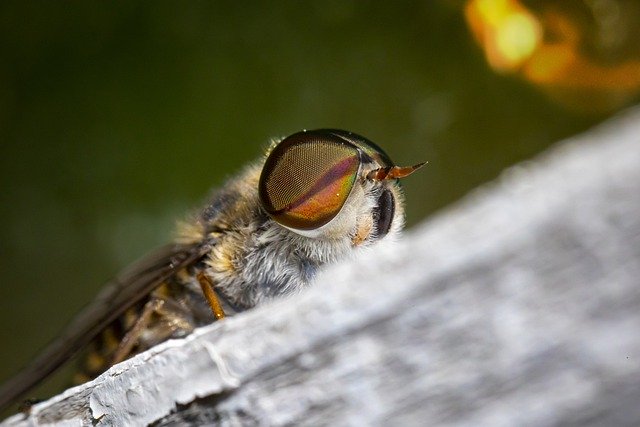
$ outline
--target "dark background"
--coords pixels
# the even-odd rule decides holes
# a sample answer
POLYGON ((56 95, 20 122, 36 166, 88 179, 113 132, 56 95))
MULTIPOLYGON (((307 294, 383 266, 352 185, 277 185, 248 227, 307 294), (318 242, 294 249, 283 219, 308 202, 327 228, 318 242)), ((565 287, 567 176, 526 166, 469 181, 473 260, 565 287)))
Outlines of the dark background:
POLYGON ((355 131, 378 143, 401 165, 429 160, 428 165, 406 181, 409 227, 465 194, 470 189, 497 176, 505 167, 535 155, 556 141, 585 130, 613 112, 584 115, 555 104, 533 86, 516 77, 497 74, 488 67, 466 24, 460 1, 355 2, 338 0, 311 2, 88 2, 3 2, 0 6, 0 271, 0 381, 28 361, 94 295, 101 285, 134 259, 170 239, 174 221, 199 204, 211 188, 260 155, 271 137, 284 136, 304 128, 336 127, 355 131))

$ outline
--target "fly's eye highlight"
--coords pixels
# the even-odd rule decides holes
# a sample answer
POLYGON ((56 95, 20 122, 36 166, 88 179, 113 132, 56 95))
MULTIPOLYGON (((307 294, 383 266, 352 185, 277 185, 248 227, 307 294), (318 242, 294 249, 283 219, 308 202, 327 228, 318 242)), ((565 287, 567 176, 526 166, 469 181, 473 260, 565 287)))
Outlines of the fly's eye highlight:
POLYGON ((356 147, 330 132, 324 131, 298 132, 286 138, 275 147, 266 160, 259 182, 259 196, 263 207, 272 218, 285 227, 301 230, 313 230, 325 225, 339 213, 354 185, 360 164, 359 152, 356 147))

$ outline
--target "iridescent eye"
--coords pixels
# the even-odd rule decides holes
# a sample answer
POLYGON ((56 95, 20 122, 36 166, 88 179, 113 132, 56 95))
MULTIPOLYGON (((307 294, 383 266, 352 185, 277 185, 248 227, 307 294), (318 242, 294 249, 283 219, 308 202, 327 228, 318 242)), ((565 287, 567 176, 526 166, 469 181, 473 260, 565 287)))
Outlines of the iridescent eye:
POLYGON ((284 139, 268 156, 261 175, 259 185, 259 197, 264 208, 280 225, 299 230, 313 230, 325 225, 338 214, 350 194, 357 176, 360 165, 360 153, 356 147, 330 131, 320 130, 316 131, 299 132, 284 139))

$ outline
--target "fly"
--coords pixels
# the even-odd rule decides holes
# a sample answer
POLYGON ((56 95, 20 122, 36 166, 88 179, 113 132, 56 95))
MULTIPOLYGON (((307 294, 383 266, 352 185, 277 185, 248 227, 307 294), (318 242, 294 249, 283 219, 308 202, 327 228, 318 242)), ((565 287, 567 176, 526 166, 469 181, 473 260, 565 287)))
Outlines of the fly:
POLYGON ((344 130, 321 129, 299 132, 272 144, 265 157, 245 169, 219 189, 201 211, 179 227, 179 239, 137 262, 108 284, 97 296, 34 361, 0 388, 0 409, 16 400, 80 351, 89 348, 77 379, 81 381, 94 378, 112 365, 168 339, 182 337, 199 327, 308 286, 319 268, 349 256, 358 249, 398 234, 404 223, 404 200, 399 180, 422 166, 398 167, 378 146, 361 136, 344 130))

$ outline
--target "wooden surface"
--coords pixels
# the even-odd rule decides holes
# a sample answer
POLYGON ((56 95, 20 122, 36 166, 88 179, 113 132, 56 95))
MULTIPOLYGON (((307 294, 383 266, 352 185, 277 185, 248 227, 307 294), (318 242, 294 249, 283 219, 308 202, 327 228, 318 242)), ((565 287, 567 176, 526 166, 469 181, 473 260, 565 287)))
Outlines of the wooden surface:
POLYGON ((402 241, 372 251, 361 258, 326 271, 310 291, 201 329, 186 339, 171 341, 116 366, 97 379, 34 407, 30 418, 18 415, 6 421, 7 425, 38 425, 44 423, 123 425, 190 423, 232 425, 604 425, 640 425, 640 154, 640 110, 636 109, 555 148, 534 160, 507 170, 496 182, 475 191, 460 202, 407 233, 402 241))

